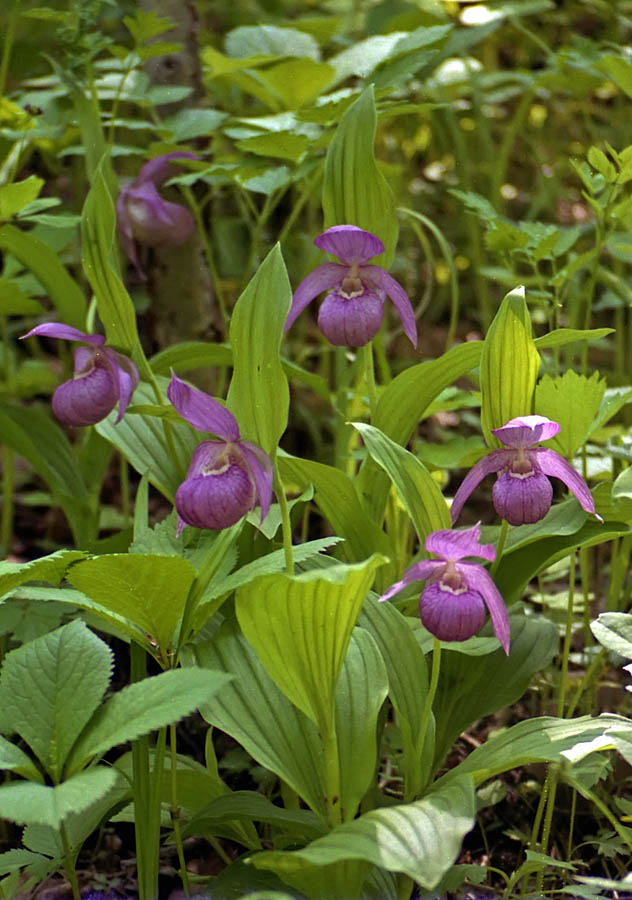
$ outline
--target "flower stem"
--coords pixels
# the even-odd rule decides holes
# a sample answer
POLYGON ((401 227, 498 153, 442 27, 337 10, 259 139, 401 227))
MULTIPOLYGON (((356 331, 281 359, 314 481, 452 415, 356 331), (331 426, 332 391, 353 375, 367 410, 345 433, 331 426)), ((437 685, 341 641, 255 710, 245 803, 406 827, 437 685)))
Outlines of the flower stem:
POLYGON ((371 421, 376 402, 376 387, 374 363, 373 350, 372 342, 368 342, 363 349, 365 368, 365 378, 369 410, 369 419, 371 421))
POLYGON ((76 874, 75 865, 65 825, 62 821, 60 828, 60 833, 64 854, 64 858, 66 873, 72 889, 73 900, 81 900, 77 876, 76 874))
POLYGON ((286 568, 287 575, 294 576, 294 563, 292 543, 292 529, 287 499, 284 486, 279 473, 278 467, 275 463, 275 489, 280 508, 282 524, 283 543, 286 568))
POLYGON ((186 898, 190 897, 190 887, 183 847, 180 825, 180 808, 178 804, 177 791, 177 742, 176 725, 173 723, 169 725, 170 731, 170 745, 171 761, 170 765, 171 785, 171 807, 170 811, 178 857, 180 866, 180 875, 183 888, 186 898))
POLYGON ((226 303, 215 259, 198 203, 195 198, 191 189, 188 185, 180 185, 181 189, 194 217, 215 293, 220 314, 222 334, 226 336, 228 332, 228 323, 226 303))
POLYGON ((334 828, 342 823, 342 812, 340 800, 341 795, 340 788, 340 771, 338 745, 336 731, 332 715, 332 721, 324 731, 323 739, 325 762, 327 794, 327 813, 330 826, 334 828))
POLYGON ((498 540, 495 559, 490 569, 490 575, 493 579, 494 577, 502 557, 506 541, 508 535, 509 523, 503 518, 498 540))
POLYGON ((561 717, 564 715, 564 710, 569 657, 572 634, 573 614, 575 581, 576 569, 576 558, 575 549, 574 547, 570 557, 569 589, 568 594, 566 624, 562 658, 562 664, 559 683, 557 701, 557 715, 561 717))
MULTIPOLYGON (((439 679, 441 656, 441 641, 435 637, 433 643, 431 677, 423 712, 419 734, 420 738, 419 749, 413 764, 418 760, 416 769, 421 774, 423 763, 423 758, 431 715, 439 679)), ((422 786, 420 777, 408 780, 405 791, 405 802, 412 802, 420 792, 422 786)), ((427 772, 427 781, 431 776, 431 772, 427 772)))

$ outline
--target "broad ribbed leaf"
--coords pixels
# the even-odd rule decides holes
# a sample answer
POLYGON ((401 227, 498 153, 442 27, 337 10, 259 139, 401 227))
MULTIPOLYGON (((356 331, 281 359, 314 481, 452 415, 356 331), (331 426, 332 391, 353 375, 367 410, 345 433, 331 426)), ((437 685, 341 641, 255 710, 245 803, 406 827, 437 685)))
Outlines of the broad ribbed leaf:
POLYGON ((0 249, 18 259, 25 268, 29 269, 41 284, 57 309, 60 319, 66 324, 81 329, 85 328, 85 321, 87 306, 85 296, 75 280, 71 278, 54 251, 31 233, 22 231, 9 224, 0 226, 0 249))
POLYGON ((326 229, 336 225, 351 224, 376 234, 384 243, 385 253, 373 259, 372 264, 390 266, 393 260, 398 234, 398 224, 393 194, 386 179, 377 165, 374 154, 374 143, 377 122, 373 86, 369 84, 355 102, 344 113, 329 147, 326 159, 322 199, 326 229))
MULTIPOLYGON (((164 422, 157 416, 128 414, 115 426, 117 412, 113 411, 110 415, 95 426, 97 432, 119 450, 136 470, 142 475, 146 474, 150 482, 172 503, 177 490, 184 477, 194 450, 201 438, 187 425, 171 421, 169 425, 178 459, 174 459, 166 440, 164 422)), ((155 404, 156 399, 149 385, 140 384, 134 394, 134 405, 155 404)))
POLYGON ((601 645, 628 659, 632 659, 632 614, 617 612, 601 613, 597 619, 591 623, 591 630, 601 645))
POLYGON ((99 704, 108 686, 113 656, 107 645, 93 634, 81 620, 75 620, 62 628, 27 643, 7 655, 0 676, 0 706, 3 730, 15 731, 27 742, 41 762, 56 781, 61 775, 63 766, 73 744, 99 704))
POLYGON ((238 820, 263 822, 306 839, 318 837, 324 833, 323 825, 312 812, 304 809, 285 809, 274 804, 259 792, 243 790, 227 793, 215 799, 190 819, 184 830, 185 835, 200 834, 213 830, 219 824, 238 820))
POLYGON ((238 590, 235 603, 237 617, 244 634, 256 651, 268 673, 291 702, 306 714, 322 732, 329 733, 333 722, 335 690, 352 631, 367 593, 373 581, 375 569, 385 560, 379 556, 374 556, 365 562, 353 565, 340 565, 295 576, 283 574, 264 576, 238 590))
MULTIPOLYGON (((444 389, 478 365, 483 342, 469 342, 454 347, 438 359, 412 366, 400 373, 381 393, 371 423, 398 444, 405 445, 432 402, 444 389)), ((382 522, 390 484, 389 480, 372 459, 367 459, 363 465, 355 484, 358 495, 375 521, 382 522)))
POLYGON ((206 721, 234 737, 257 762, 274 772, 292 788, 322 820, 326 821, 322 746, 314 724, 288 701, 266 672, 253 649, 239 630, 236 622, 232 621, 224 624, 212 640, 194 648, 199 665, 231 674, 235 678, 223 691, 201 707, 200 711, 206 721))
POLYGON ((174 645, 176 627, 182 615, 190 587, 196 575, 194 567, 183 558, 129 553, 125 554, 109 554, 87 560, 74 566, 69 575, 69 581, 78 589, 107 609, 131 622, 151 638, 163 655, 174 645))
POLYGON ((11 771, 16 773, 29 780, 43 783, 44 779, 41 773, 34 764, 27 754, 14 744, 0 736, 0 770, 11 771))
POLYGON ((422 728, 424 711, 428 688, 428 672, 424 654, 414 637, 407 620, 391 603, 379 603, 373 596, 369 596, 364 604, 358 623, 372 635, 378 646, 386 666, 389 685, 389 696, 395 710, 403 741, 405 787, 411 796, 417 795, 431 764, 434 744, 431 735, 425 736, 422 728), (420 758, 423 744, 423 760, 420 758))
POLYGON ((422 547, 429 533, 441 529, 449 529, 451 525, 449 509, 437 484, 421 461, 400 445, 390 439, 378 429, 365 423, 352 423, 362 436, 371 457, 389 476, 405 509, 410 517, 422 547))
POLYGON ((606 735, 611 728, 613 732, 621 731, 627 722, 624 718, 605 713, 597 717, 585 716, 573 719, 562 719, 550 717, 537 717, 520 722, 492 736, 487 742, 473 751, 465 760, 442 776, 436 784, 440 787, 447 786, 464 774, 471 775, 477 785, 507 770, 537 762, 559 761, 562 753, 573 750, 577 744, 598 741, 606 735))
POLYGON ((335 693, 336 732, 339 750, 341 795, 340 799, 343 821, 347 821, 353 818, 363 797, 374 781, 377 758, 377 718, 388 691, 388 680, 385 666, 376 643, 368 632, 361 628, 354 628, 335 693))
POLYGON ((584 329, 580 329, 558 328, 540 337, 534 338, 534 344, 538 350, 547 349, 566 345, 575 342, 583 340, 597 340, 607 336, 615 330, 608 328, 584 329))
POLYGON ((260 853, 251 859, 256 868, 272 869, 285 879, 307 867, 320 866, 351 860, 364 861, 389 871, 405 873, 425 888, 431 889, 454 862, 460 850, 463 837, 474 826, 475 800, 472 779, 455 776, 450 784, 413 803, 375 810, 337 828, 325 837, 320 838, 301 850, 288 852, 274 851, 260 853))
MULTIPOLYGON (((375 551, 391 558, 395 557, 394 549, 389 538, 366 513, 360 503, 354 483, 348 475, 337 468, 309 460, 305 460, 282 453, 278 460, 282 476, 297 483, 302 490, 313 484, 315 502, 335 533, 346 540, 341 546, 341 552, 349 562, 365 559, 375 551)), ((382 580, 392 582, 395 573, 393 566, 385 566, 378 580, 381 586, 382 580)))
POLYGON ((195 710, 226 685, 232 678, 225 673, 206 669, 187 668, 169 671, 127 686, 108 700, 95 715, 73 749, 69 764, 72 770, 81 769, 91 758, 101 755, 110 748, 177 721, 195 710))
POLYGON ((139 347, 134 306, 120 278, 117 251, 115 245, 115 209, 104 175, 102 159, 92 179, 91 188, 84 205, 81 225, 83 266, 97 301, 99 315, 105 327, 108 343, 127 353, 131 353, 139 347))
POLYGON ((279 440, 287 425, 289 402, 289 387, 280 361, 280 349, 284 326, 292 299, 292 292, 279 245, 270 252, 237 302, 232 315, 230 330, 234 367, 227 403, 237 419, 243 437, 256 443, 271 456, 275 454, 279 440))
POLYGON ((117 784, 117 775, 111 768, 98 767, 82 773, 54 787, 26 782, 13 783, 0 787, 0 818, 6 819, 20 825, 36 824, 47 825, 56 829, 71 815, 87 809, 110 791, 117 784))
POLYGON ((505 296, 496 315, 489 328, 483 347, 480 364, 480 381, 482 397, 481 414, 481 424, 486 443, 491 447, 501 447, 501 442, 490 432, 515 417, 529 415, 533 412, 534 392, 541 360, 533 342, 530 317, 525 300, 524 287, 518 287, 505 296))
POLYGON ((178 344, 165 349, 154 355, 149 361, 152 370, 157 374, 169 377, 172 369, 179 374, 198 368, 210 366, 227 366, 232 365, 233 356, 232 349, 226 345, 200 341, 192 341, 178 344))
POLYGON ((526 690, 534 674, 547 666, 559 650, 559 638, 556 627, 544 618, 526 618, 522 616, 511 616, 511 651, 508 657, 501 648, 483 656, 475 656, 446 648, 442 651, 440 678, 434 705, 436 724, 436 741, 435 766, 439 766, 457 737, 475 721, 502 708, 511 706, 526 690))

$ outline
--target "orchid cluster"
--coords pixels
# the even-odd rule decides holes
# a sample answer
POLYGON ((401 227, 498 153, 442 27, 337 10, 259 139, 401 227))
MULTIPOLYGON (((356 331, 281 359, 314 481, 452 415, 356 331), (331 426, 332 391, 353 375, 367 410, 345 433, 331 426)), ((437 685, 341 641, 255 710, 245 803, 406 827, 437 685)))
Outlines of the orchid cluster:
MULTIPOLYGON (((181 417, 199 431, 212 433, 219 439, 203 440, 195 449, 184 481, 176 491, 177 534, 186 526, 219 530, 230 526, 259 505, 263 521, 271 505, 274 471, 272 461, 260 447, 242 438, 236 418, 220 402, 172 375, 166 395, 181 417)), ((385 250, 379 237, 350 224, 331 227, 313 241, 320 249, 337 257, 340 261, 321 264, 301 282, 295 293, 285 325, 286 332, 308 304, 320 294, 327 291, 317 319, 324 336, 334 345, 363 346, 373 339, 381 327, 387 295, 395 306, 408 339, 416 347, 417 335, 414 310, 404 290, 383 268, 368 262, 385 250)), ((414 581, 426 581, 419 600, 420 618, 427 630, 443 641, 464 641, 479 632, 489 609, 493 629, 505 652, 509 653, 509 623, 504 603, 488 571, 479 563, 467 561, 471 557, 493 562, 497 553, 492 545, 480 543, 480 525, 461 531, 438 530, 426 537, 425 550, 437 558, 418 561, 380 599, 387 600, 414 581)), ((535 445, 556 436, 561 426, 542 416, 530 415, 514 418, 492 432, 506 447, 492 451, 472 468, 457 491, 450 510, 455 524, 468 497, 488 474, 497 474, 492 500, 497 513, 510 525, 532 524, 542 519, 551 507, 553 492, 550 477, 560 478, 586 511, 595 515, 594 501, 586 484, 569 463, 553 450, 535 445)), ((56 416, 64 423, 76 426, 97 424, 119 404, 118 422, 123 416, 139 379, 135 365, 120 353, 104 346, 105 338, 56 323, 36 326, 29 334, 68 339, 88 345, 75 350, 74 376, 56 390, 51 403, 56 416)), ((191 214, 181 206, 163 200, 155 188, 173 173, 172 160, 193 154, 176 152, 160 156, 143 166, 136 180, 122 189, 117 205, 118 226, 124 250, 140 271, 135 242, 152 245, 163 243, 180 244, 190 236, 194 226, 191 214)))

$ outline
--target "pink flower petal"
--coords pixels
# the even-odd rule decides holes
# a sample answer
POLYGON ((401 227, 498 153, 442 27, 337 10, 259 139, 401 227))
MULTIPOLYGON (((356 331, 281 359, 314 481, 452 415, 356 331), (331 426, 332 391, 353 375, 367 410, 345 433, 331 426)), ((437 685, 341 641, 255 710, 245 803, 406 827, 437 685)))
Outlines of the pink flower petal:
POLYGON ((256 488, 257 497, 261 508, 261 521, 264 520, 269 510, 272 498, 272 490, 274 475, 274 470, 272 462, 266 453, 259 446, 247 441, 239 441, 239 447, 251 472, 256 488))
POLYGON ((422 592, 419 602, 419 607, 421 622, 430 633, 442 641, 465 641, 479 632, 485 621, 485 605, 478 591, 466 591, 458 594, 443 588, 440 583, 434 583, 427 586, 422 592))
POLYGON ((552 485, 549 479, 539 468, 535 462, 533 473, 521 475, 512 474, 510 469, 504 472, 500 473, 493 487, 492 496, 494 507, 497 513, 510 524, 516 526, 535 523, 543 519, 550 509, 553 495, 552 485))
POLYGON ((413 345, 417 347, 417 331, 415 315, 411 302, 403 288, 392 276, 379 266, 363 266, 360 270, 360 277, 362 281, 378 287, 386 292, 396 308, 403 326, 405 333, 413 345))
POLYGON ((472 467, 461 484, 453 500, 451 507, 451 514, 452 522, 455 523, 467 499, 482 480, 489 474, 498 472, 511 461, 512 451, 502 449, 491 452, 472 467))
POLYGON ((494 632, 506 654, 509 654, 510 636, 510 624, 504 600, 486 569, 476 563, 460 563, 459 569, 467 581, 468 585, 480 593, 488 608, 494 632))
POLYGON ((365 289, 360 295, 353 297, 346 297, 336 291, 330 292, 321 305, 318 314, 318 325, 325 336, 334 346, 344 346, 361 347, 370 342, 379 331, 383 318, 385 298, 383 292, 378 293, 365 289))
POLYGON ((314 244, 324 251, 338 257, 345 265, 361 264, 384 252, 384 246, 382 242, 377 236, 354 225, 338 225, 328 229, 314 240, 314 244))
POLYGON ((543 416, 530 415, 514 418, 498 429, 493 429, 492 433, 506 446, 514 449, 530 447, 540 442, 554 437, 560 430, 559 424, 543 416))
POLYGON ((435 531, 428 535, 425 544, 426 551, 434 554, 445 560, 457 561, 467 557, 476 557, 483 558, 491 562, 495 560, 496 552, 492 544, 480 544, 480 522, 470 528, 461 531, 449 530, 441 530, 435 531))
POLYGON ((198 430, 203 431, 209 431, 226 441, 238 442, 240 437, 240 431, 236 420, 232 413, 216 400, 205 393, 187 384, 173 374, 167 390, 167 396, 180 415, 198 430))
POLYGON ((386 601, 403 589, 407 585, 417 581, 422 581, 427 579, 439 569, 443 568, 445 564, 444 562, 432 560, 423 560, 413 565, 406 570, 402 579, 386 591, 383 595, 378 598, 380 602, 386 601))
POLYGON ((114 424, 119 423, 123 417, 131 400, 134 391, 139 383, 139 374, 135 365, 131 360, 119 353, 110 349, 104 349, 103 354, 110 364, 113 377, 117 386, 119 405, 119 412, 114 424))
POLYGON ((159 185, 168 179, 173 177, 181 171, 180 167, 175 166, 170 164, 170 161, 179 158, 197 159, 198 157, 190 152, 182 151, 175 151, 170 153, 157 156, 145 164, 141 169, 134 183, 136 185, 146 182, 151 182, 155 185, 159 185))
POLYGON ((105 343, 105 337, 97 334, 86 334, 73 327, 65 325, 61 323, 46 323, 37 326, 21 337, 24 339, 36 335, 51 337, 75 341, 80 341, 96 347, 101 346, 105 343))
POLYGON ((537 462, 542 472, 546 475, 560 479, 574 495, 584 510, 596 516, 599 521, 604 521, 595 511, 594 502, 590 491, 585 481, 566 460, 553 450, 544 448, 539 448, 532 452, 537 453, 537 462))
POLYGON ((303 280, 294 293, 291 306, 284 327, 284 333, 288 330, 300 314, 313 299, 323 292, 332 288, 340 283, 348 272, 347 267, 336 263, 326 263, 318 267, 303 280))

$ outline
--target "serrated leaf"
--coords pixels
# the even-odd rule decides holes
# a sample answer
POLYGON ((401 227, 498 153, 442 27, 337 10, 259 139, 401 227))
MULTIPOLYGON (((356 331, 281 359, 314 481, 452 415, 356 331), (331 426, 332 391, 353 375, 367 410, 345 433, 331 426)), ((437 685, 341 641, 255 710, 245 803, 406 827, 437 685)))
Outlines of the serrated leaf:
POLYGON ((73 777, 53 787, 31 783, 14 783, 0 787, 0 817, 21 825, 37 824, 49 826, 56 829, 74 813, 79 813, 87 809, 110 791, 117 783, 117 775, 111 768, 97 767, 73 777))
POLYGON ((44 183, 43 179, 33 175, 21 181, 10 184, 4 184, 0 186, 0 220, 6 220, 10 219, 37 198, 44 183))
POLYGON ((506 295, 488 330, 481 355, 480 378, 482 399, 481 412, 481 424, 486 443, 491 447, 501 447, 501 443, 491 432, 515 417, 528 415, 532 412, 535 387, 541 360, 532 340, 530 316, 526 305, 524 288, 520 287, 506 295))
POLYGON ((30 581, 43 581, 58 585, 64 576, 69 565, 79 559, 84 558, 85 554, 81 551, 75 550, 59 550, 47 556, 28 563, 16 563, 5 561, 0 561, 0 597, 17 587, 30 581))
POLYGON ((264 576, 238 590, 235 602, 236 613, 243 633, 255 649, 268 673, 291 702, 300 709, 322 730, 330 732, 333 724, 335 691, 351 633, 367 593, 374 579, 375 570, 385 559, 375 555, 367 561, 353 565, 338 565, 322 571, 314 571, 294 576, 284 574, 264 576))
POLYGON ((335 692, 335 709, 336 731, 338 741, 341 791, 340 802, 343 822, 354 818, 363 797, 373 782, 377 761, 377 721, 379 712, 388 691, 388 681, 386 669, 377 645, 370 633, 362 628, 355 628, 352 633, 335 692))
POLYGON ((337 828, 328 835, 297 851, 269 851, 258 854, 252 858, 252 864, 258 868, 273 869, 286 880, 306 867, 319 866, 354 860, 366 862, 392 872, 402 872, 427 889, 433 888, 455 860, 460 850, 463 837, 472 828, 475 811, 475 799, 471 779, 455 777, 454 782, 444 789, 435 790, 423 799, 414 803, 375 810, 337 828))
POLYGON ((226 53, 232 57, 241 58, 259 55, 272 56, 292 56, 317 60, 320 54, 318 43, 311 35, 296 28, 282 28, 270 25, 257 25, 255 26, 239 26, 228 33, 225 42, 226 53))
POLYGON ((373 85, 369 85, 344 114, 328 149, 325 165, 322 200, 326 229, 335 225, 352 224, 377 235, 384 244, 385 252, 372 260, 372 264, 390 266, 394 256, 399 229, 393 193, 386 179, 378 167, 374 155, 374 144, 376 128, 376 114, 373 85))
POLYGON ((309 139, 305 135, 288 132, 277 132, 258 135, 235 142, 239 149, 259 155, 291 160, 297 162, 305 153, 309 144, 309 139))
POLYGON ((42 774, 37 768, 27 754, 22 751, 19 747, 0 736, 0 769, 6 771, 12 771, 31 781, 43 783, 44 781, 42 774))
POLYGON ((234 737, 253 758, 284 780, 325 823, 326 817, 324 798, 325 794, 321 741, 312 722, 290 703, 274 683, 263 667, 252 647, 241 633, 235 621, 229 621, 223 625, 211 641, 195 646, 195 655, 199 665, 231 674, 235 678, 223 691, 200 709, 202 716, 210 723, 234 737))
POLYGON ((164 656, 174 644, 177 626, 183 613, 189 590, 197 573, 188 561, 176 556, 164 556, 126 553, 122 554, 107 554, 87 560, 74 566, 68 576, 70 583, 106 609, 126 619, 157 645, 157 651, 164 656))
POLYGON ((411 519, 421 545, 432 531, 451 528, 451 523, 448 506, 437 484, 421 461, 403 447, 391 440, 376 428, 364 423, 352 423, 362 436, 371 457, 388 474, 403 505, 411 519))
MULTIPOLYGON (((289 60, 267 68, 258 74, 260 81, 268 87, 272 94, 280 100, 283 108, 287 110, 298 110, 313 101, 330 85, 334 77, 335 72, 332 66, 326 63, 318 62, 308 58, 289 60)), ((294 159, 298 157, 285 155, 281 158, 289 158, 294 159)), ((295 138, 306 136, 296 134, 295 138)), ((280 154, 270 153, 275 156, 280 154)))
POLYGON ((171 131, 175 143, 191 140, 200 137, 208 137, 216 130, 229 115, 225 112, 213 109, 198 109, 185 108, 164 120, 163 127, 171 131))
POLYGON ((289 405, 289 387, 280 361, 280 349, 284 326, 291 303, 292 293, 279 244, 270 252, 237 302, 232 315, 230 333, 234 362, 233 376, 226 403, 237 418, 243 437, 254 442, 274 458, 280 437, 286 429, 289 405))
POLYGON ((149 732, 175 722, 194 711, 218 692, 232 679, 227 673, 206 669, 188 668, 168 671, 125 687, 108 700, 92 719, 73 750, 69 763, 70 772, 81 770, 90 759, 100 756, 113 746, 135 739, 149 732))
POLYGON ((568 459, 572 459, 587 439, 606 390, 606 383, 596 371, 589 378, 570 369, 561 376, 552 377, 546 374, 537 384, 535 394, 535 412, 556 422, 561 426, 560 432, 546 444, 568 459))
POLYGON ((21 231, 12 225, 7 224, 0 227, 0 249, 12 255, 35 276, 49 296, 64 323, 84 330, 87 306, 85 296, 74 279, 70 277, 54 251, 31 233, 21 231))
POLYGON ((112 654, 107 645, 93 634, 81 620, 76 620, 52 633, 32 641, 8 654, 0 674, 0 705, 3 729, 18 733, 28 744, 54 780, 58 780, 73 744, 99 704, 108 686, 112 662, 112 654))

